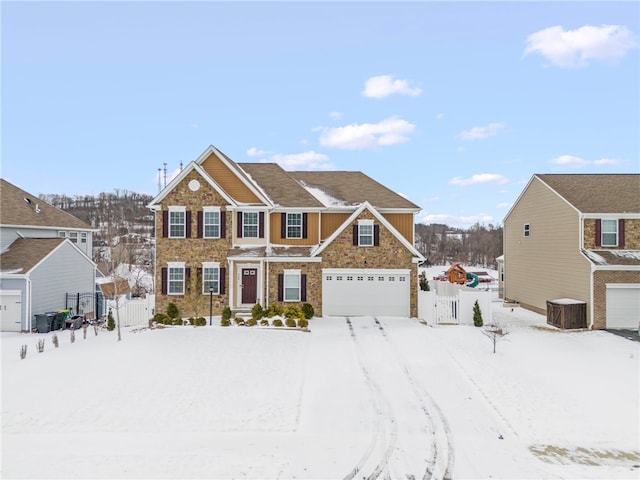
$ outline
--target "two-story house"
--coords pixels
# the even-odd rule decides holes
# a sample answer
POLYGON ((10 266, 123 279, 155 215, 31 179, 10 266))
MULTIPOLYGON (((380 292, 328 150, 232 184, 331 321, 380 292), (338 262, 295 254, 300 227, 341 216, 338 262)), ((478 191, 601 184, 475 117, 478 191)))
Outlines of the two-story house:
POLYGON ((505 300, 518 302, 525 307, 546 315, 547 301, 567 299, 586 303, 586 325, 593 329, 616 328, 637 329, 640 316, 640 174, 539 174, 533 176, 504 219, 504 254, 500 277, 501 287, 505 300))
MULTIPOLYGON (((28 331, 32 330, 34 315, 68 307, 67 296, 86 292, 92 298, 95 287, 95 265, 91 259, 93 228, 72 215, 45 202, 33 195, 17 187, 4 179, 0 179, 0 331, 28 331)), ((90 313, 94 311, 94 303, 92 299, 84 305, 73 303, 74 313, 90 313)))
POLYGON ((360 172, 289 172, 271 163, 236 163, 211 145, 200 157, 186 166, 148 205, 156 214, 156 311, 164 311, 171 301, 185 314, 195 297, 204 296, 210 300, 216 315, 227 305, 234 311, 248 311, 256 302, 266 307, 273 303, 294 304, 311 303, 317 315, 366 315, 415 316, 417 312, 417 263, 424 258, 413 246, 414 216, 420 209, 416 205, 360 172))

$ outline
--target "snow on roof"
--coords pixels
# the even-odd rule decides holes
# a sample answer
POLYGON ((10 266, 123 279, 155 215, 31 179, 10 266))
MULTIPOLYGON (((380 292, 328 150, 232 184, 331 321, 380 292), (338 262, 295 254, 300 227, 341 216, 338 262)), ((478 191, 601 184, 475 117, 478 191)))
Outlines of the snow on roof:
POLYGON ((585 255, 593 262, 597 265, 636 265, 640 264, 640 250, 584 250, 585 255))
POLYGON ((327 207, 332 207, 349 206, 345 202, 335 198, 330 195, 321 189, 316 187, 312 187, 307 185, 303 182, 301 182, 304 188, 320 202, 327 207))
POLYGON ((598 264, 605 264, 607 263, 605 259, 604 258, 593 251, 589 250, 585 250, 584 252, 587 257, 595 263, 598 264))
POLYGON ((559 299, 550 300, 551 303, 558 304, 562 304, 566 305, 573 304, 583 304, 587 302, 569 298, 561 298, 559 299))

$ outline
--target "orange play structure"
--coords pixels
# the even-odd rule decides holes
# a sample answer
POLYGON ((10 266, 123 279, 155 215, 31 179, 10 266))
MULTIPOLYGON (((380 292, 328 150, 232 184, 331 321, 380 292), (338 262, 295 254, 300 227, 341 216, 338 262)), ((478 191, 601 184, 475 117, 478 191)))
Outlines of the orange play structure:
POLYGON ((458 284, 462 285, 466 285, 470 287, 474 287, 478 285, 479 280, 478 276, 470 272, 466 272, 460 263, 453 263, 447 272, 447 277, 449 282, 458 284), (472 282, 467 283, 469 279, 472 282))

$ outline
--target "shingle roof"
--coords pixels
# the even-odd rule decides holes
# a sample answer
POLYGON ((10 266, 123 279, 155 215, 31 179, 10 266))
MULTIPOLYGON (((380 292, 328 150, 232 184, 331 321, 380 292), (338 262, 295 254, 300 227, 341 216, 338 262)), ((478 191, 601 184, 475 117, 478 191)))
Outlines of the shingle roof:
POLYGON ((0 256, 0 271, 7 273, 16 273, 23 274, 29 272, 32 268, 60 245, 66 239, 62 238, 46 238, 42 239, 34 238, 19 238, 12 243, 0 256))
POLYGON ((640 174, 537 174, 536 176, 554 190, 582 213, 640 213, 640 174))
POLYGON ((583 250, 586 256, 596 265, 629 265, 636 266, 640 265, 640 252, 637 250, 583 250))
POLYGON ((264 191, 275 204, 286 207, 311 207, 320 208, 325 206, 309 193, 304 187, 277 164, 273 163, 239 163, 238 165, 247 173, 251 176, 254 181, 259 184, 264 191))
POLYGON ((339 203, 350 206, 359 205, 366 201, 378 208, 396 208, 419 209, 415 204, 359 171, 297 171, 288 173, 290 176, 301 182, 304 186, 319 190, 339 203))
POLYGON ((40 227, 68 228, 84 230, 92 230, 91 226, 72 215, 47 203, 33 195, 17 187, 4 179, 0 179, 0 224, 5 225, 14 225, 40 227), (39 213, 36 212, 36 206, 38 207, 39 213), (30 203, 25 200, 26 199, 30 200, 30 203))

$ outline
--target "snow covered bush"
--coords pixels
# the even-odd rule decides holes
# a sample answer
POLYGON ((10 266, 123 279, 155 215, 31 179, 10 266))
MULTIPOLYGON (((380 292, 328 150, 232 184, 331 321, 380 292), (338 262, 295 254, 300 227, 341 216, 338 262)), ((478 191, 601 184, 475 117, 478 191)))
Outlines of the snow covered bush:
POLYGON ((222 320, 230 321, 232 314, 231 308, 229 306, 225 306, 222 311, 221 318, 222 316, 222 320))
POLYGON ((244 326, 245 324, 245 322, 243 318, 238 316, 234 318, 234 322, 239 326, 244 326))
POLYGON ((230 326, 231 324, 230 318, 225 318, 223 315, 220 322, 220 324, 221 326, 226 327, 230 326))
POLYGON ((278 316, 282 316, 284 312, 283 307, 277 304, 273 304, 268 307, 268 308, 264 314, 265 317, 274 318, 272 317, 278 316))
POLYGON ((59 340, 57 334, 54 334, 52 338, 52 342, 55 348, 58 348, 59 346, 59 340))
POLYGON ((256 318, 252 317, 246 321, 246 326, 256 326, 258 321, 256 318))
POLYGON ((155 322, 158 324, 170 324, 171 320, 169 316, 166 314, 162 313, 158 313, 154 315, 153 320, 155 322))
POLYGON ((193 317, 189 319, 191 325, 196 326, 206 326, 207 322, 205 318, 204 317, 200 317, 194 318, 193 317))
POLYGON ((265 318, 262 318, 260 321, 260 325, 263 326, 269 326, 269 320, 265 318))
POLYGON ((285 321, 286 326, 290 328, 295 328, 297 324, 296 325, 296 321, 294 318, 288 317, 285 321))
POLYGON ((42 353, 44 349, 45 341, 44 339, 39 339, 37 343, 37 351, 40 353, 42 353))
POLYGON ((281 319, 279 318, 277 318, 273 320, 272 325, 278 327, 282 327, 283 325, 283 323, 281 319))
POLYGON ((264 311, 262 306, 258 303, 256 303, 252 308, 252 319, 258 320, 262 319, 264 315, 264 311))
POLYGON ((313 317, 315 313, 312 305, 308 303, 304 303, 302 306, 302 311, 304 314, 305 319, 309 320, 313 317))
POLYGON ((482 327, 483 325, 483 320, 481 311, 477 299, 474 304, 473 311, 473 316, 474 326, 478 327, 482 327))
POLYGON ((308 327, 309 322, 308 321, 306 318, 301 318, 303 319, 298 319, 298 327, 303 329, 308 327))
POLYGON ((180 314, 179 315, 179 310, 176 304, 171 302, 170 302, 167 307, 166 312, 168 316, 172 319, 179 318, 180 314))
POLYGON ((107 330, 109 331, 113 331, 115 328, 115 322, 112 311, 111 309, 108 310, 107 323, 107 330))

